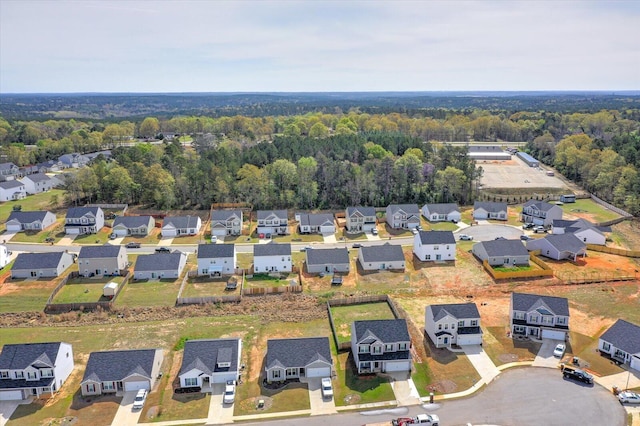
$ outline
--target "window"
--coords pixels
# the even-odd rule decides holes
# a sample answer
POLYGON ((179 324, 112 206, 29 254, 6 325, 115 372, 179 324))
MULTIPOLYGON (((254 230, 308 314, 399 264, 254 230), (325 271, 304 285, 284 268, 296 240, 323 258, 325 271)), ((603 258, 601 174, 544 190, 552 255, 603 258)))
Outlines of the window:
POLYGON ((295 368, 287 368, 285 373, 287 377, 296 376, 298 375, 298 370, 295 368))
POLYGON ((451 325, 451 329, 454 330, 455 330, 455 323, 452 323, 451 325))
POLYGON ((439 246, 434 246, 434 250, 439 250, 439 246))
POLYGON ((32 380, 37 379, 37 373, 35 372, 27 372, 27 380, 32 380))
POLYGON ((7 371, 0 371, 0 379, 8 379, 9 377, 9 372, 7 371))
POLYGON ((103 390, 107 391, 111 391, 114 390, 114 383, 110 381, 108 382, 103 382, 103 390))
POLYGON ((538 316, 536 315, 531 315, 529 319, 529 322, 536 323, 538 322, 538 316))
POLYGON ((40 373, 41 377, 46 378, 54 377, 53 370, 51 369, 44 369, 40 371, 40 373))
POLYGON ((464 327, 464 320, 462 320, 458 322, 458 327, 464 327))
POLYGON ((231 364, 230 362, 218 362, 218 364, 217 364, 219 368, 228 368, 232 365, 231 364))
POLYGON ((514 314, 514 318, 519 320, 523 320, 525 318, 525 314, 522 312, 515 312, 514 314))
POLYGON ((185 384, 185 386, 197 386, 198 384, 198 379, 196 378, 185 378, 184 382, 185 384))
POLYGON ((444 327, 445 330, 448 330, 449 324, 445 324, 444 327))
POLYGON ((564 317, 557 317, 556 320, 556 324, 562 325, 566 325, 566 318, 564 317))
POLYGON ((430 260, 431 258, 430 254, 426 254, 425 256, 425 260, 430 260))
POLYGON ((272 372, 272 376, 274 379, 278 379, 281 378, 281 370, 273 370, 272 372))
MULTIPOLYGON (((602 350, 606 351, 610 351, 611 347, 611 345, 609 343, 605 342, 603 342, 602 346, 602 350)), ((1 377, 2 373, 0 373, 0 377, 1 377)))
POLYGON ((24 378, 24 375, 22 371, 16 371, 15 373, 15 377, 16 379, 20 379, 24 378))
POLYGON ((442 330, 442 324, 438 324, 438 330, 442 330))
POLYGON ((375 354, 381 354, 383 353, 382 348, 382 346, 373 346, 372 349, 372 353, 375 354))
POLYGON ((370 351, 370 346, 368 345, 359 345, 358 350, 359 353, 369 353, 370 351))
POLYGON ((476 320, 471 320, 470 323, 471 326, 474 327, 478 326, 478 321, 476 320))
POLYGON ((542 319, 542 323, 545 324, 553 324, 553 317, 547 316, 543 316, 542 319))
POLYGON ((398 349, 401 350, 407 350, 408 346, 407 348, 407 343, 399 343, 398 345, 398 349))
POLYGON ((87 391, 92 393, 95 392, 95 384, 88 384, 87 383, 86 388, 87 391))

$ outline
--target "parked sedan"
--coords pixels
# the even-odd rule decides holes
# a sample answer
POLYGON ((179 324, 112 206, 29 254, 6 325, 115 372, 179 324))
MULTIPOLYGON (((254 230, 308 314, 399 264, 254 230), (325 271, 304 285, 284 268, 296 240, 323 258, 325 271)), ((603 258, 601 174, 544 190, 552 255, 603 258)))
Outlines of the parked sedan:
POLYGON ((473 240, 473 236, 465 234, 460 234, 459 236, 459 240, 468 241, 469 241, 473 240))
POLYGON ((223 403, 226 404, 230 404, 234 403, 235 399, 235 392, 236 390, 235 381, 227 381, 223 397, 223 403))
POLYGON ((564 354, 566 349, 566 345, 561 343, 557 345, 556 346, 553 352, 553 356, 555 357, 562 358, 564 354))
POLYGON ((620 402, 620 403, 635 404, 640 404, 640 394, 633 392, 627 391, 623 391, 618 394, 618 398, 620 402))
POLYGON ((329 399, 333 397, 333 391, 331 379, 327 377, 328 378, 322 378, 321 383, 321 387, 323 398, 327 398, 329 399))
POLYGON ((133 409, 140 409, 143 407, 147 397, 147 390, 145 389, 141 389, 137 392, 133 405, 133 409))

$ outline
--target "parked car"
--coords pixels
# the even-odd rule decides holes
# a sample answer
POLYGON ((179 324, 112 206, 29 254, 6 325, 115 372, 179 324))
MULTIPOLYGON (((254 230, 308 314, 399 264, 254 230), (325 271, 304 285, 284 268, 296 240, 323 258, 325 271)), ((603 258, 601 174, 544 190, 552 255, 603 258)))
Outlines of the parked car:
POLYGON ((460 234, 459 236, 459 240, 468 241, 469 241, 473 240, 473 236, 472 236, 465 234, 460 234))
POLYGON ((235 389, 236 391, 235 381, 227 381, 223 397, 223 403, 226 404, 230 404, 234 403, 235 399, 235 389))
POLYGON ((543 226, 536 226, 533 231, 535 233, 546 233, 547 231, 545 227, 543 226))
POLYGON ((361 248, 362 246, 362 244, 358 243, 354 243, 352 246, 352 248, 361 248))
POLYGON ((217 236, 213 235, 211 237, 211 243, 216 243, 218 239, 217 236))
POLYGON ((375 228, 374 227, 371 231, 372 235, 378 235, 378 230, 375 228))
POLYGON ((141 244, 137 242, 130 242, 126 244, 126 248, 140 248, 141 246, 141 244))
POLYGON ((46 239, 45 237, 45 242, 49 243, 53 243, 55 240, 55 238, 51 237, 47 237, 46 239))
POLYGON ((155 249, 156 254, 157 253, 169 253, 172 251, 169 248, 165 247, 159 247, 155 249))
POLYGON ((303 247, 299 250, 302 252, 304 252, 308 250, 310 250, 313 248, 310 246, 306 246, 304 247, 303 247))
POLYGON ((640 404, 640 394, 634 392, 626 391, 622 391, 624 392, 620 392, 617 396, 620 402, 620 403, 635 404, 640 404))
POLYGON ((135 397, 133 405, 133 409, 140 409, 143 407, 147 397, 148 391, 145 389, 139 389, 135 397))
POLYGON ((109 239, 112 240, 116 239, 117 237, 117 235, 113 233, 112 232, 109 236, 109 239))
POLYGON ((593 376, 583 370, 567 366, 563 366, 562 371, 564 379, 572 379, 576 380, 581 381, 587 384, 593 384, 593 376))
POLYGON ((331 379, 327 377, 328 378, 322 378, 321 383, 321 387, 323 398, 326 398, 331 399, 333 396, 333 391, 331 379))
POLYGON ((520 238, 523 241, 527 241, 533 238, 529 237, 531 236, 525 235, 521 235, 520 238))
POLYGON ((522 228, 526 230, 527 229, 531 229, 535 226, 534 225, 533 223, 526 223, 522 225, 522 228))
POLYGON ((555 357, 562 358, 566 349, 566 345, 561 343, 557 345, 556 346, 553 352, 553 356, 555 357))

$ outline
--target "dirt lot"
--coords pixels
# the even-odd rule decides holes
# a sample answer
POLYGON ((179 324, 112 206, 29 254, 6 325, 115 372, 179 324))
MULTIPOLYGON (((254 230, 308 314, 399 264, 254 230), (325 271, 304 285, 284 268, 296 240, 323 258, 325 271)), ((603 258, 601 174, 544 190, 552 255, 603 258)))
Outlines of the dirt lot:
POLYGON ((530 167, 514 155, 511 160, 502 161, 494 160, 478 161, 477 165, 482 167, 484 171, 481 181, 482 185, 486 188, 566 188, 567 186, 562 180, 554 176, 547 176, 545 170, 530 167))

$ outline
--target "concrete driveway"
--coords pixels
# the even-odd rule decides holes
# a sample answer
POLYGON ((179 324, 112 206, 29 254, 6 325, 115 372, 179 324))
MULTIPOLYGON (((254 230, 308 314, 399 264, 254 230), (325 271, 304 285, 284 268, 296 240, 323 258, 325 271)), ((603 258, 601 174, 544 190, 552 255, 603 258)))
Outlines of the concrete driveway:
POLYGON ((56 245, 71 245, 77 236, 78 235, 66 235, 57 242, 56 245))
POLYGON ((5 233, 1 235, 2 242, 3 244, 11 240, 16 234, 16 232, 5 232, 5 233))
POLYGON ((631 370, 607 376, 599 377, 595 377, 595 381, 600 384, 606 388, 611 389, 615 386, 622 390, 627 389, 631 389, 640 388, 640 372, 635 372, 631 370))
POLYGON ((410 374, 406 372, 395 372, 393 373, 388 373, 393 379, 391 384, 395 397, 398 402, 398 405, 403 406, 417 405, 421 403, 420 396, 414 383, 410 376, 410 374))
MULTIPOLYGON (((506 239, 518 239, 523 233, 521 229, 508 225, 504 225, 488 224, 486 225, 482 224, 466 227, 463 233, 472 236, 474 241, 488 241, 493 240, 499 237, 502 237, 506 239)), ((460 231, 459 229, 456 233, 460 231)))
POLYGON ((128 391, 130 392, 125 392, 121 401, 117 412, 112 422, 112 426, 133 426, 137 425, 142 410, 133 410, 133 404, 137 391, 128 391))
POLYGON ((335 243, 337 242, 336 235, 334 234, 322 234, 324 243, 335 243))
POLYGON ((213 385, 213 391, 211 395, 210 404, 208 413, 207 424, 229 424, 233 422, 234 404, 224 404, 223 399, 225 384, 223 383, 217 383, 213 385))
POLYGON ((560 361, 560 359, 553 356, 553 352, 557 344, 564 342, 558 340, 548 339, 543 339, 543 342, 533 363, 532 366, 536 367, 557 368, 560 361))
POLYGON ((307 378, 307 382, 310 402, 311 415, 324 415, 337 413, 334 398, 329 399, 323 398, 321 388, 321 378, 307 378))
POLYGON ((22 404, 32 402, 29 400, 25 400, 23 401, 0 401, 0 426, 4 426, 6 424, 17 407, 22 404))
POLYGON ((493 362, 480 345, 465 345, 461 348, 481 377, 481 380, 486 384, 488 384, 496 378, 500 373, 500 372, 493 362))

